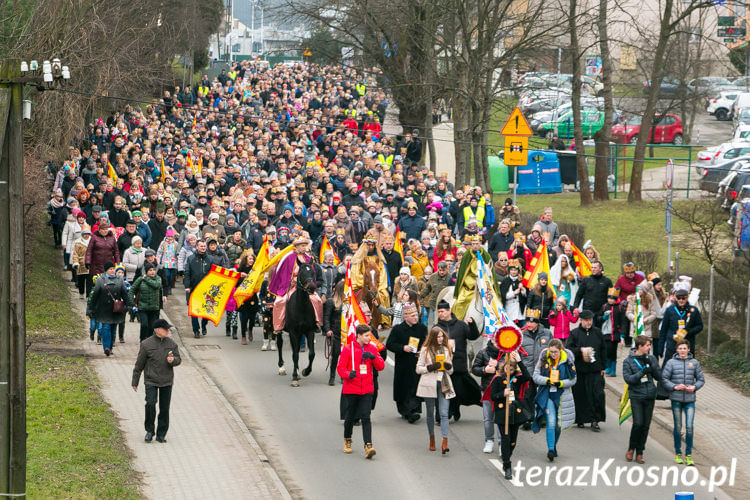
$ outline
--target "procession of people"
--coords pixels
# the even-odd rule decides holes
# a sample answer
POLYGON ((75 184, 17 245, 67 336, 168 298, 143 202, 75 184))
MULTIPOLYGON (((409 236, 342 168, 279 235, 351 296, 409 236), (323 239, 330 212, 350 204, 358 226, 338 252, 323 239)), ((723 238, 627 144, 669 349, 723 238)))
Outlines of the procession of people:
MULTIPOLYGON (((606 420, 605 376, 615 377, 618 348, 626 351, 622 372, 631 388, 633 431, 625 456, 642 464, 657 380, 686 427, 684 462, 691 466, 693 392, 702 386, 702 372, 679 363, 692 357, 702 322, 687 280, 679 280, 671 294, 656 272, 627 263, 615 281, 606 276, 596 248, 560 233, 549 206, 531 228, 523 228, 512 198, 494 208, 492 196, 476 186, 455 186, 445 173, 437 174, 424 167, 420 129, 390 137, 381 129, 390 103, 377 75, 357 73, 354 69, 306 64, 269 66, 256 61, 242 61, 212 81, 205 76, 196 86, 177 88, 144 107, 128 105, 93 123, 52 178, 51 227, 82 299, 87 299, 91 339, 100 342, 109 357, 124 338, 124 321, 140 321, 140 339, 151 351, 142 353, 132 384, 135 390, 143 366, 148 383, 150 357, 169 349, 169 380, 156 384, 166 420, 153 429, 157 388, 147 388, 147 435, 165 441, 172 367, 180 363, 176 348, 165 343, 167 324, 158 315, 181 281, 187 302, 204 300, 195 290, 214 267, 237 270, 239 278, 224 307, 225 332, 243 346, 271 351, 288 329, 285 316, 291 295, 299 290, 300 267, 312 266, 314 287, 308 290, 319 338, 332 346, 328 385, 341 384, 341 416, 344 421, 344 453, 351 453, 354 426, 361 426, 366 459, 376 456, 371 413, 378 396, 378 377, 388 353, 393 354, 393 410, 411 425, 425 416, 429 452, 438 450, 434 426, 440 426, 440 453, 449 456, 449 421, 459 422, 462 406, 482 406, 484 426, 476 438, 484 453, 499 452, 507 479, 511 479, 511 456, 526 430, 546 432, 547 460, 555 461, 562 430, 574 425, 600 433, 606 420), (517 332, 519 345, 508 351, 490 330, 505 325, 517 332), (353 297, 357 297, 366 320, 348 332, 353 297), (254 279, 258 286, 249 297, 234 296, 245 280, 254 279), (497 303, 499 315, 488 315, 484 303, 497 303), (263 338, 253 336, 253 327, 262 327, 263 338)), ((207 319, 191 316, 193 337, 207 336, 207 319)), ((683 458, 679 430, 675 428, 676 455, 683 458)))

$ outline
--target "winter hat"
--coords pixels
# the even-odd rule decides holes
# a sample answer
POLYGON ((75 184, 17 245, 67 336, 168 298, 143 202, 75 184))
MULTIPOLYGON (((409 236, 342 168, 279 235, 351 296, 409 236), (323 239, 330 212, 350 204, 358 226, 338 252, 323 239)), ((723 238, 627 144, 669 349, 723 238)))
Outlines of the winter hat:
POLYGON ((405 274, 409 276, 411 276, 410 268, 406 266, 405 266, 400 269, 399 274, 405 274))
POLYGON ((109 270, 110 269, 115 267, 115 264, 111 261, 109 261, 104 264, 103 268, 105 272, 109 270))
POLYGON ((548 274, 545 272, 540 272, 538 275, 538 280, 544 279, 547 280, 549 279, 548 274))
POLYGON ((115 272, 122 271, 123 273, 127 272, 122 264, 117 264, 115 267, 115 272))
POLYGON ((586 309, 580 312, 579 317, 581 320, 588 319, 593 319, 594 316, 592 311, 586 309))
POLYGON ((140 236, 133 236, 131 239, 131 245, 132 245, 137 242, 141 242, 141 244, 143 240, 142 239, 140 236))
POLYGON ((82 235, 85 234, 91 235, 91 230, 88 226, 84 226, 81 232, 82 235))
POLYGON ((448 302, 443 299, 442 299, 438 302, 437 306, 437 309, 446 309, 450 310, 450 305, 448 302))
POLYGON ((152 249, 148 248, 145 253, 145 257, 151 256, 155 256, 156 254, 156 252, 152 249))
POLYGON ((175 235, 175 231, 172 229, 167 229, 165 235, 165 236, 170 237, 174 237, 175 235))

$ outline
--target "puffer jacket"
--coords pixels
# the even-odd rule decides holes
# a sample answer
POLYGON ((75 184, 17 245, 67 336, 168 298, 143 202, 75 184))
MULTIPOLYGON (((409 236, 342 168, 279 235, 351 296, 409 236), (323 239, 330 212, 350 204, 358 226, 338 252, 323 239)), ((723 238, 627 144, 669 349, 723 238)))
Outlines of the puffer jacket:
MULTIPOLYGON (((569 372, 571 376, 567 378, 561 378, 562 388, 558 389, 562 391, 560 398, 560 404, 558 410, 558 416, 561 428, 565 429, 571 426, 575 421, 576 416, 575 409, 575 404, 571 388, 576 384, 577 380, 576 372, 574 368, 574 355, 570 350, 564 349, 561 354, 559 364, 567 363, 570 369, 569 372)), ((547 348, 541 352, 533 373, 533 381, 539 387, 536 399, 538 402, 543 393, 549 394, 549 387, 546 382, 549 377, 550 366, 547 357, 547 348)), ((537 416, 538 418, 540 409, 544 412, 537 403, 537 416)))
POLYGON ((71 213, 67 217, 66 223, 65 223, 61 239, 63 247, 67 253, 72 253, 75 242, 80 238, 82 229, 77 220, 71 213))
POLYGON ((656 381, 662 380, 661 372, 657 360, 653 355, 635 356, 635 349, 631 349, 630 355, 623 362, 623 378, 628 387, 631 399, 655 399, 657 394, 656 381), (641 380, 645 374, 646 380, 641 380))
POLYGON ((129 293, 129 301, 137 306, 139 310, 148 311, 159 311, 161 308, 161 302, 163 294, 162 287, 162 279, 157 275, 152 278, 147 275, 138 277, 131 287, 129 293), (138 298, 136 304, 135 300, 136 294, 138 298))
POLYGON ((384 360, 373 345, 369 343, 362 348, 358 342, 350 342, 343 349, 339 358, 337 369, 337 373, 343 380, 342 394, 351 394, 362 395, 374 393, 374 383, 373 378, 375 371, 382 371, 385 366, 384 360), (362 357, 364 350, 374 355, 374 359, 366 360, 363 363, 362 357), (364 364, 367 368, 365 375, 360 373, 360 366, 364 364), (355 377, 350 379, 349 377, 351 370, 355 370, 355 377), (351 349, 354 349, 354 354, 352 355, 351 349))
MULTIPOLYGON (((528 354, 522 357, 522 362, 530 373, 532 373, 539 359, 541 352, 547 348, 550 340, 554 337, 550 331, 539 324, 536 332, 531 332, 527 330, 523 332, 522 345, 523 350, 528 354)), ((574 359, 571 355, 571 360, 574 359)))
POLYGON ((670 400, 685 403, 695 402, 696 398, 696 391, 705 385, 705 380, 699 360, 693 358, 692 354, 688 353, 687 359, 681 359, 677 353, 666 364, 662 372, 662 383, 669 392, 670 400), (691 392, 682 390, 678 391, 673 389, 678 384, 691 385, 695 385, 695 391, 691 392))
POLYGON ((85 262, 89 268, 91 273, 96 275, 104 272, 104 264, 110 261, 117 264, 120 260, 120 256, 116 240, 111 232, 102 237, 97 230, 97 234, 92 234, 87 250, 85 262))
POLYGON ((499 354, 499 350, 491 340, 488 340, 486 347, 478 351, 474 359, 471 369, 472 374, 480 378, 482 392, 484 392, 490 384, 496 372, 490 373, 486 373, 485 370, 491 359, 498 359, 499 354))

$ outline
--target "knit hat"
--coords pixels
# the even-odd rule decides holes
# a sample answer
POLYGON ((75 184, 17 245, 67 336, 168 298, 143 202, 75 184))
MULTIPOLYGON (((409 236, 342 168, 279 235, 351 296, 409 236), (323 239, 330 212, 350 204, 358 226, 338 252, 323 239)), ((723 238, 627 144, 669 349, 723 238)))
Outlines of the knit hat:
POLYGON ((409 276, 411 276, 410 268, 406 266, 405 266, 400 269, 399 274, 405 274, 409 276))
POLYGON ((165 236, 170 237, 174 237, 175 235, 175 231, 172 229, 167 229, 165 235, 165 236))
POLYGON ((437 307, 437 309, 446 309, 450 310, 450 304, 446 301, 443 299, 442 299, 438 302, 437 307))
POLYGON ((594 315, 592 311, 585 309, 586 310, 581 311, 579 315, 580 320, 589 319, 593 319, 594 315))
POLYGON ((109 261, 104 264, 103 268, 105 272, 109 270, 110 269, 115 267, 115 264, 111 261, 109 261))
POLYGON ((549 278, 547 273, 542 271, 538 275, 538 280, 539 280, 543 279, 548 280, 549 278))
POLYGON ((156 254, 156 253, 152 248, 151 250, 150 248, 145 251, 145 257, 151 256, 155 256, 156 254))
POLYGON ((115 267, 115 272, 122 271, 123 273, 127 272, 122 264, 117 264, 115 267))

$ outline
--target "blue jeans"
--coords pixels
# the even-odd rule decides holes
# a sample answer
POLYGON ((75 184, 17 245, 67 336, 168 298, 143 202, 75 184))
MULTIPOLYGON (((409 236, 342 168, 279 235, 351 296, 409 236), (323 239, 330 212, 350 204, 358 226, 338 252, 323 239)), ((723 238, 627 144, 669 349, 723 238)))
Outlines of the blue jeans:
POLYGON ((426 406, 426 421, 429 435, 434 435, 434 413, 436 399, 438 405, 438 409, 440 416, 440 425, 442 437, 447 438, 449 429, 449 419, 448 415, 449 405, 449 400, 445 398, 441 390, 441 383, 437 382, 436 397, 432 398, 424 398, 426 406))
POLYGON ((484 427, 485 441, 494 441, 495 437, 494 426, 494 416, 493 401, 483 401, 482 403, 484 427))
POLYGON ((685 455, 692 455, 693 435, 693 425, 695 409, 695 402, 684 402, 671 401, 671 407, 673 415, 673 419, 674 427, 673 431, 675 454, 681 454, 681 441, 682 419, 682 415, 685 414, 685 455))
POLYGON ((175 277, 176 272, 176 268, 164 268, 165 273, 165 277, 167 284, 166 289, 171 291, 174 275, 175 277))
POLYGON ((560 423, 557 417, 557 410, 554 403, 551 398, 548 398, 546 410, 545 414, 546 418, 546 438, 548 450, 552 451, 556 449, 556 444, 559 439, 561 431, 560 423))
POLYGON ((99 333, 102 339, 102 345, 104 350, 112 350, 113 346, 114 337, 115 331, 116 333, 117 324, 100 323, 99 333))

